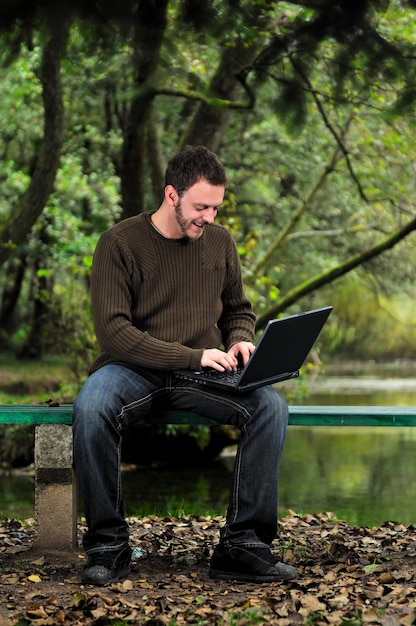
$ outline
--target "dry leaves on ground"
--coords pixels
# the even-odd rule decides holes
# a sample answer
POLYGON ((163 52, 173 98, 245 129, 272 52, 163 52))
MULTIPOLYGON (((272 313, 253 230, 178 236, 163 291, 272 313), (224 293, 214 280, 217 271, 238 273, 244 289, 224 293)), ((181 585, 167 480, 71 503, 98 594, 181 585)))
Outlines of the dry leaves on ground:
POLYGON ((80 572, 85 561, 81 552, 71 555, 41 555, 32 550, 33 527, 7 520, 0 528, 0 626, 28 625, 33 626, 134 624, 151 626, 184 624, 246 626, 250 624, 276 624, 280 626, 309 625, 358 625, 409 626, 416 623, 416 528, 390 522, 374 529, 353 527, 329 514, 301 516, 293 513, 280 521, 279 539, 274 547, 284 561, 296 566, 300 577, 289 583, 276 583, 260 585, 211 580, 208 575, 209 556, 218 538, 218 530, 224 519, 205 517, 130 519, 132 545, 136 555, 131 574, 125 581, 100 588, 80 585, 80 572))

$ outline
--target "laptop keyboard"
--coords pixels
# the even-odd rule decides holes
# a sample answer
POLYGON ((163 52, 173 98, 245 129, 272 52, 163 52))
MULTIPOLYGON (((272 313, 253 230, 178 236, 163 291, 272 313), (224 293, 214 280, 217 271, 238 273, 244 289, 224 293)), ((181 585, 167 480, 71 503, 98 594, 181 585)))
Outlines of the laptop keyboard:
POLYGON ((220 372, 214 369, 210 370, 204 370, 198 373, 198 377, 202 377, 207 379, 224 381, 228 383, 234 383, 238 382, 238 380, 241 374, 242 368, 238 368, 236 371, 230 372, 228 371, 220 372))

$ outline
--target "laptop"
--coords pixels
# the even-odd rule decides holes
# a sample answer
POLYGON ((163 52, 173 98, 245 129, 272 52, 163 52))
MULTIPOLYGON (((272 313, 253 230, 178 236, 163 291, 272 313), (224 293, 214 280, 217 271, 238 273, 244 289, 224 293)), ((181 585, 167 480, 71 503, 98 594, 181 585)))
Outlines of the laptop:
POLYGON ((176 377, 211 387, 237 393, 247 392, 262 386, 279 382, 299 376, 299 371, 320 333, 332 310, 332 305, 322 308, 308 311, 293 315, 275 319, 268 322, 260 338, 245 367, 239 369, 235 372, 219 372, 210 368, 197 371, 191 370, 177 370, 173 372, 176 377))

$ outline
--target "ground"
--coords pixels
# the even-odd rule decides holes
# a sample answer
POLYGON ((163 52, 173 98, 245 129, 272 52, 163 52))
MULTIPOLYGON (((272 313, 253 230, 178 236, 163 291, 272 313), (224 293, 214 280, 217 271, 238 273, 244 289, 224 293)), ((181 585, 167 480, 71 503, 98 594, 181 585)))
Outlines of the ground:
MULTIPOLYGON (((73 554, 38 554, 32 547, 34 533, 32 525, 7 519, 0 528, 0 626, 87 625, 100 626, 134 624, 152 626, 178 626, 184 624, 246 626, 253 624, 274 624, 281 626, 330 624, 348 626, 379 624, 385 626, 409 626, 416 623, 416 528, 390 522, 378 528, 357 528, 338 520, 331 514, 301 516, 294 513, 280 521, 279 538, 274 547, 284 561, 295 566, 299 574, 297 579, 288 583, 275 583, 259 585, 212 580, 208 574, 209 556, 217 540, 222 518, 203 517, 130 519, 132 548, 136 548, 132 571, 127 580, 104 587, 81 586, 80 572, 85 562, 82 550, 73 554)), ((84 527, 80 524, 80 537, 84 527)))

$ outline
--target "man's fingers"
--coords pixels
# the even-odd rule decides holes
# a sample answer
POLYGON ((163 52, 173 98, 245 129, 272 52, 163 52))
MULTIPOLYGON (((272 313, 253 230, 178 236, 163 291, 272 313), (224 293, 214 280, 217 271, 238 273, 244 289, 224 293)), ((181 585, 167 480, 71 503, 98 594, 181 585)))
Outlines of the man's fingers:
POLYGON ((237 358, 231 354, 228 354, 220 350, 216 349, 210 349, 204 351, 201 361, 201 367, 210 367, 215 369, 219 371, 230 370, 228 371, 234 370, 237 364, 237 358))

